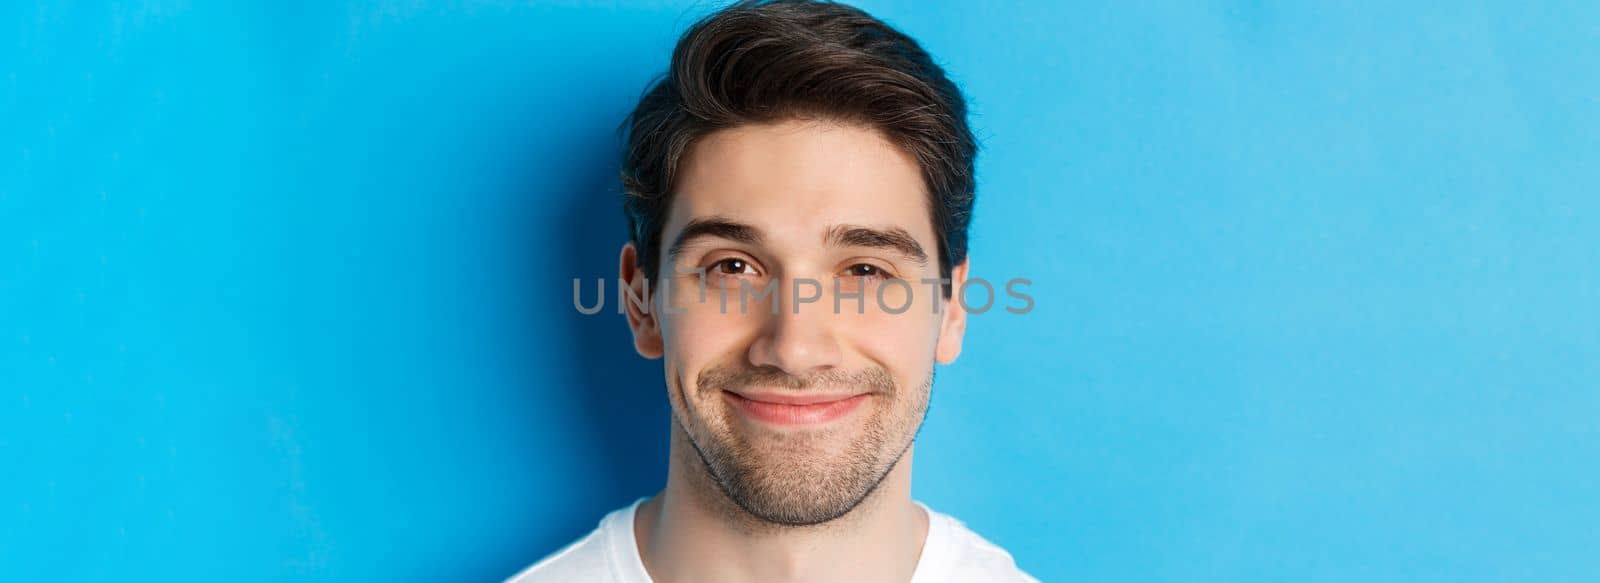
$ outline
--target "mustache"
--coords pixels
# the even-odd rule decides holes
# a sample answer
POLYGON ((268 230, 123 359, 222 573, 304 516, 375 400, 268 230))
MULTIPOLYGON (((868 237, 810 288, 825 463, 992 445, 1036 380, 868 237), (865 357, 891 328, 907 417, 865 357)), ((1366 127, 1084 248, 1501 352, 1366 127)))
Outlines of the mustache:
POLYGON ((893 378, 885 369, 876 366, 854 371, 829 370, 802 377, 795 376, 774 367, 731 367, 723 365, 717 365, 706 369, 697 375, 697 385, 701 391, 720 391, 752 386, 777 387, 793 390, 807 390, 834 387, 842 387, 854 390, 865 388, 872 393, 892 394, 896 388, 893 378))

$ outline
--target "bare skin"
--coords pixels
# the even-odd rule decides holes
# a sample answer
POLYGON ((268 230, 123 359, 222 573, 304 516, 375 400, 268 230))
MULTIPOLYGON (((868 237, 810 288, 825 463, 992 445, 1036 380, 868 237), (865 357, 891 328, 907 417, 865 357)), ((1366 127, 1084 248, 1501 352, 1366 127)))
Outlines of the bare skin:
MULTIPOLYGON (((917 162, 872 129, 826 121, 796 120, 722 130, 699 140, 683 162, 672 207, 663 230, 660 274, 649 287, 656 292, 670 287, 672 311, 627 306, 637 352, 648 358, 661 358, 673 414, 668 480, 665 489, 639 507, 633 528, 650 577, 659 582, 808 581, 906 581, 913 575, 928 529, 928 515, 910 499, 912 441, 926 411, 935 363, 952 363, 960 353, 966 314, 921 279, 939 277, 937 236, 928 213, 928 197, 917 162), (762 286, 777 280, 781 296, 753 302, 746 311, 718 304, 716 291, 762 286), (808 413, 816 407, 771 407, 762 399, 839 398, 841 413, 820 417, 808 413), (800 277, 821 282, 820 300, 797 307, 789 284, 800 277), (834 312, 834 293, 862 293, 864 308, 851 298, 834 312), (697 300, 702 273, 712 292, 710 302, 697 300), (886 285, 890 278, 911 282, 906 289, 886 285), (909 307, 895 314, 883 306, 909 307)), ((629 243, 621 250, 620 275, 640 297, 649 296, 636 249, 629 243)), ((956 287, 967 277, 966 262, 951 269, 956 287)))

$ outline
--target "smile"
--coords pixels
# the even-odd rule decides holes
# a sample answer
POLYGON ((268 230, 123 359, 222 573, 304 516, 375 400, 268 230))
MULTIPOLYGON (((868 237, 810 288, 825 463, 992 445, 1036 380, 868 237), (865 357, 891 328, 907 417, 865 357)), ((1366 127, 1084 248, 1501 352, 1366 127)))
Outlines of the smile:
POLYGON ((870 394, 838 395, 759 393, 746 395, 724 390, 723 397, 748 417, 768 424, 790 426, 818 425, 841 418, 853 411, 866 401, 870 394))

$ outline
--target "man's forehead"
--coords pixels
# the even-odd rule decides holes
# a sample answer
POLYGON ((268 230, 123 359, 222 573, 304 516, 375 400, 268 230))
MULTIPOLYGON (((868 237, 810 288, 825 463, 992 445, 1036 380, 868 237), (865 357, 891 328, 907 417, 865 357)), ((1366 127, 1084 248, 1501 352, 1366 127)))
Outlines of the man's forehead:
POLYGON ((721 212, 777 206, 786 213, 842 206, 877 213, 909 205, 924 206, 927 196, 921 168, 915 159, 875 130, 853 126, 813 122, 788 122, 738 127, 715 132, 694 142, 679 171, 676 197, 694 212, 721 212), (696 208, 707 205, 723 208, 696 208))
POLYGON ((824 208, 817 212, 784 212, 780 209, 723 205, 677 204, 684 201, 676 201, 663 228, 663 244, 669 244, 689 225, 711 222, 723 223, 749 229, 761 237, 767 243, 790 241, 800 244, 828 243, 842 232, 852 229, 867 229, 886 232, 903 232, 927 246, 933 242, 933 233, 931 220, 924 205, 918 205, 914 208, 901 208, 888 213, 852 212, 848 209, 824 208))
POLYGON ((875 129, 821 122, 796 121, 738 127, 716 132, 695 143, 685 161, 663 228, 663 246, 670 246, 687 224, 715 219, 739 224, 774 244, 816 245, 824 242, 840 226, 857 226, 904 232, 931 250, 935 234, 925 182, 917 162, 875 129))

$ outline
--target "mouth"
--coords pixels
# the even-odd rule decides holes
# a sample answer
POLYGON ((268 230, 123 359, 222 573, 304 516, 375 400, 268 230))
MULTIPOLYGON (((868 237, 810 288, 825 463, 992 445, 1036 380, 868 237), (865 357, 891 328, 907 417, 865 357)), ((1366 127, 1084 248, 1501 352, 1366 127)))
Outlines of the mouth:
POLYGON ((738 393, 724 390, 722 396, 747 417, 767 424, 783 426, 811 426, 824 424, 841 418, 852 412, 868 399, 870 393, 848 394, 826 394, 738 393))

